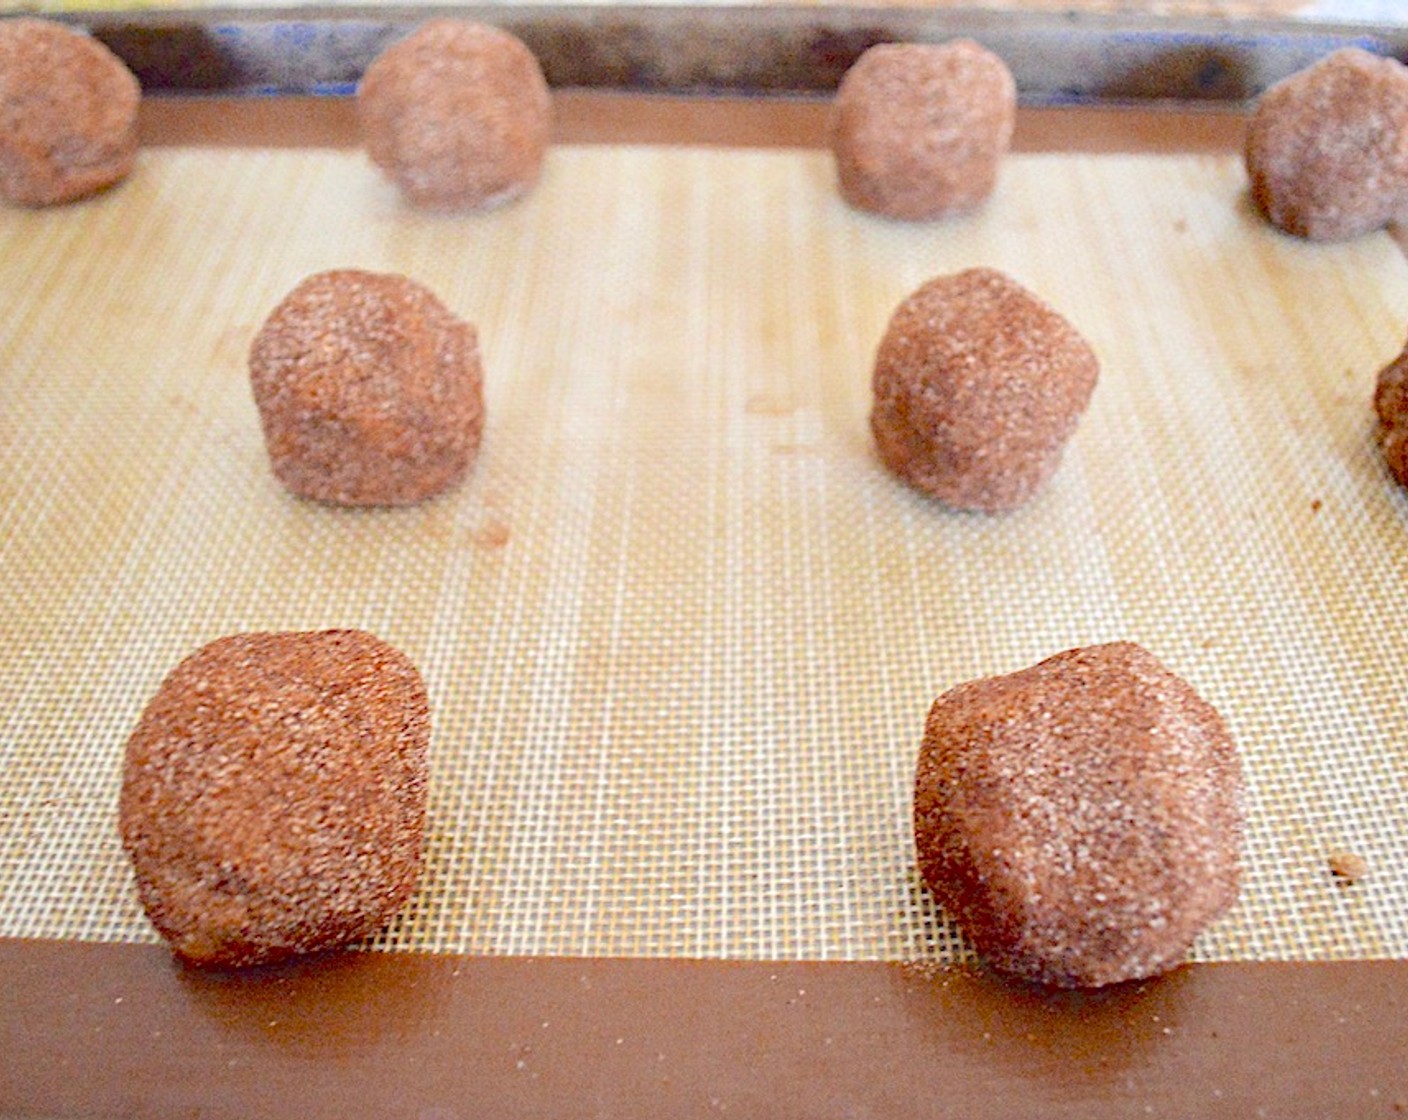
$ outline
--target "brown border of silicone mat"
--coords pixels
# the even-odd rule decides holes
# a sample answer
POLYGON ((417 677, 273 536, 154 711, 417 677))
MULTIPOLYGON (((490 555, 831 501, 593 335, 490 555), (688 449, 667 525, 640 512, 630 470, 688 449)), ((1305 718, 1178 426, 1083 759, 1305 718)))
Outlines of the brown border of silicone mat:
MULTIPOLYGON (((208 974, 182 968, 163 947, 0 940, 0 1117, 412 1117, 428 1120, 480 1117, 833 1117, 1408 1116, 1408 961, 1189 965, 1159 980, 1088 993, 1045 992, 1007 983, 980 970, 863 962, 810 963, 470 957, 355 952, 247 974, 208 974)), ((816 146, 824 141, 825 104, 816 100, 698 99, 566 91, 557 100, 561 141, 816 146)), ((142 136, 148 145, 349 146, 356 143, 354 108, 346 99, 148 100, 142 136)), ((1026 151, 1224 151, 1236 148, 1244 122, 1235 112, 1100 109, 1022 110, 1015 146, 1026 151)))
POLYGON ((0 941, 0 975, 6 1011, 0 1024, 0 1114, 37 1116, 385 1118, 556 1117, 837 1117, 1394 1116, 1408 1111, 1407 968, 1400 962, 1189 965, 1158 980, 1086 993, 1050 993, 1011 985, 972 969, 936 970, 893 964, 466 957, 370 953, 330 956, 291 968, 222 975, 184 969, 162 947, 0 941))
MULTIPOLYGON (((578 88, 554 90, 556 142, 579 144, 662 144, 816 148, 826 146, 827 97, 699 96, 635 93, 578 88)), ((355 147, 359 142, 354 100, 346 97, 288 96, 262 98, 163 96, 146 98, 142 106, 141 141, 144 146, 295 147, 355 147)), ((1020 108, 1012 145, 1017 151, 1225 152, 1239 147, 1244 128, 1243 114, 1226 103, 1208 103, 1198 108, 1170 109, 1108 106, 1020 108)))

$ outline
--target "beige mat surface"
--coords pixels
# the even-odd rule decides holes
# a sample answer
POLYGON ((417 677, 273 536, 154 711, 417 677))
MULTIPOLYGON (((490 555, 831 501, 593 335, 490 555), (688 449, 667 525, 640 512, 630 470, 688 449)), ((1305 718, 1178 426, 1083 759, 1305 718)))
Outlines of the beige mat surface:
POLYGON ((927 706, 940 691, 971 676, 1011 670, 1072 645, 1129 637, 1147 645, 1224 712, 1243 750, 1251 786, 1249 872, 1240 906, 1198 945, 1202 958, 1408 956, 1408 633, 1397 616, 1408 571, 1408 500, 1385 479, 1372 443, 1371 384, 1408 327, 1408 267, 1386 235, 1336 247, 1297 244, 1251 214, 1235 158, 1025 155, 1010 160, 992 205, 973 219, 910 227, 851 213, 838 200, 824 153, 563 147, 532 197, 492 214, 451 219, 410 213, 357 152, 169 150, 145 153, 131 182, 89 205, 43 212, 0 210, 0 936, 149 940, 114 831, 122 743, 163 674, 198 644, 238 630, 364 626, 406 650, 428 678, 435 714, 429 867, 415 903, 379 943, 385 947, 515 953, 954 959, 963 946, 915 880, 909 820, 911 772, 927 706), (356 512, 307 504, 284 495, 268 472, 243 362, 250 337, 279 297, 310 272, 339 265, 394 270, 419 278, 482 331, 489 414, 483 458, 463 489, 418 509, 356 512), (866 425, 870 361, 893 306, 927 277, 979 263, 1006 269, 1068 314, 1100 352, 1103 380, 1052 489, 1026 510, 998 518, 950 513, 895 484, 872 459, 866 425), (1364 856, 1369 877, 1348 890, 1333 883, 1325 861, 1335 848, 1364 856))

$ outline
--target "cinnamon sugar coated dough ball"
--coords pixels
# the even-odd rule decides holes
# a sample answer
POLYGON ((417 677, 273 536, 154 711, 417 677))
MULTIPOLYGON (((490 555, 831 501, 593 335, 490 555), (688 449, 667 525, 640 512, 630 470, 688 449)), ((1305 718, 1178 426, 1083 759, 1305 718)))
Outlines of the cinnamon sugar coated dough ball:
POLYGON ((956 508, 992 512, 1012 509, 1032 498, 1057 469, 1065 445, 1091 398, 1099 374, 1098 360, 1089 345, 1063 317, 1012 279, 995 270, 979 268, 929 281, 897 308, 879 347, 874 373, 871 426, 880 458, 900 479, 956 508))
POLYGON ((1289 233, 1314 240, 1349 239, 1384 227, 1408 206, 1408 69, 1393 59, 1379 57, 1357 48, 1344 48, 1273 86, 1260 98, 1248 128, 1244 156, 1255 203, 1274 225, 1289 233))
POLYGON ((1408 488, 1408 345, 1403 352, 1378 374, 1374 403, 1379 422, 1378 439, 1387 466, 1393 477, 1402 485, 1408 488))
POLYGON ((302 282, 274 309, 254 340, 249 355, 252 388, 274 474, 298 496, 347 505, 403 505, 425 500, 459 482, 468 470, 480 444, 484 417, 482 370, 475 328, 453 316, 429 290, 404 276, 347 270, 319 273, 302 282))
POLYGON ((366 71, 356 98, 370 158, 395 181, 412 203, 425 208, 466 210, 491 207, 520 195, 538 179, 550 139, 552 123, 551 95, 537 60, 525 45, 511 34, 487 25, 441 18, 430 22, 383 52, 366 71))
POLYGON ((919 868, 926 884, 988 962, 1019 977, 1059 986, 1096 986, 1153 975, 1179 965, 1197 935, 1231 906, 1238 893, 1243 829, 1241 768, 1233 742, 1219 714, 1146 650, 1124 642, 1066 651, 1021 672, 965 683, 938 698, 929 714, 917 767, 914 818, 919 868))
POLYGON ((214 641, 187 657, 165 679, 127 743, 119 810, 120 836, 135 869, 140 900, 150 919, 179 956, 199 965, 242 967, 344 945, 377 931, 410 897, 421 869, 427 794, 428 698, 419 673, 404 655, 368 633, 347 631, 243 634, 214 641))
POLYGON ((1008 150, 1014 123, 1017 88, 1003 60, 970 40, 956 40, 946 44, 884 44, 867 49, 843 77, 831 111, 831 141, 842 197, 853 207, 899 219, 926 220, 976 209, 993 191, 1001 159, 1008 150))
POLYGON ((120 60, 98 41, 51 21, 25 18, 0 21, 0 198, 24 206, 44 206, 68 202, 94 194, 124 178, 132 169, 137 149, 137 112, 140 100, 140 84, 120 60))

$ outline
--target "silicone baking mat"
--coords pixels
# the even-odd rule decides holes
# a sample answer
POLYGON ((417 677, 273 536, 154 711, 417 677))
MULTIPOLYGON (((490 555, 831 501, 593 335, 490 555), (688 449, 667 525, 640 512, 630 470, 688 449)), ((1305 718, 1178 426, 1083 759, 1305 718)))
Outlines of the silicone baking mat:
POLYGON ((411 213, 357 151, 148 150, 126 186, 80 207, 0 215, 0 936, 150 941, 114 830, 123 740, 165 673, 197 645, 233 631, 362 626, 393 642, 419 663, 433 696, 433 781, 427 866, 418 895, 377 947, 493 953, 799 958, 961 959, 965 947, 916 880, 910 830, 910 779, 926 709, 941 690, 1081 644, 1125 638, 1144 643, 1222 711, 1241 746, 1250 784, 1247 876, 1239 905, 1197 945, 1201 959, 1408 956, 1407 632, 1396 616, 1408 567, 1408 503, 1380 468, 1369 405, 1376 370, 1398 351, 1408 319, 1408 267, 1387 235, 1316 247, 1276 234, 1251 211, 1234 157, 1017 155, 981 215, 930 225, 891 224, 844 208, 824 152, 559 147, 535 193, 488 215, 448 217, 411 213), (268 472, 244 364, 249 340, 275 302, 308 273, 345 265, 402 272, 423 281, 482 332, 489 416, 482 458, 466 486, 417 509, 358 512, 297 501, 268 472), (872 354, 894 305, 928 277, 978 264, 1003 268, 1065 312, 1099 351, 1103 379, 1052 488, 1026 509, 1002 517, 956 514, 901 487, 873 459, 866 422, 872 354), (1361 855, 1369 873, 1351 888, 1336 883, 1326 863, 1336 849, 1361 855))

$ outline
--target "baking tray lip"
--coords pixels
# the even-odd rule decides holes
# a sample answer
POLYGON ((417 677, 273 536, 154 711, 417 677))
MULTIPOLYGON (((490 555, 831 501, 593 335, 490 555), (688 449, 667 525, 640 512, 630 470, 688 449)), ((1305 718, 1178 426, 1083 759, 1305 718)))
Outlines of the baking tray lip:
MULTIPOLYGON (((1039 30, 1055 31, 1082 30, 1165 35, 1171 38, 1212 35, 1246 39, 1284 38, 1307 39, 1359 35, 1394 41, 1408 38, 1408 25, 1369 19, 1299 19, 1282 16, 1180 15, 1131 9, 1107 11, 1003 9, 974 4, 933 7, 854 3, 717 3, 699 6, 667 3, 570 3, 518 1, 501 4, 397 4, 353 3, 317 7, 297 4, 249 5, 220 3, 123 9, 75 4, 44 17, 90 25, 160 26, 174 20, 214 24, 326 24, 368 22, 414 25, 431 18, 479 19, 504 24, 544 17, 610 26, 624 19, 665 20, 702 26, 742 21, 778 26, 813 26, 820 21, 839 26, 872 26, 880 21, 906 24, 918 29, 1039 30)), ((0 9, 0 19, 36 14, 27 9, 0 9)))
POLYGON ((55 17, 87 27, 129 64, 148 91, 271 93, 350 92, 380 50, 430 17, 449 16, 495 23, 519 35, 538 56, 553 87, 587 87, 669 92, 831 92, 860 53, 878 42, 973 38, 999 53, 1012 69, 1022 101, 1029 104, 1104 103, 1126 100, 1246 103, 1272 84, 1338 48, 1354 46, 1382 55, 1408 58, 1408 26, 1345 22, 1312 23, 1284 18, 1232 19, 1170 17, 1147 13, 1001 12, 973 7, 945 8, 728 4, 708 6, 515 4, 429 7, 355 5, 330 9, 224 6, 124 11, 71 9, 55 17))

